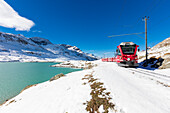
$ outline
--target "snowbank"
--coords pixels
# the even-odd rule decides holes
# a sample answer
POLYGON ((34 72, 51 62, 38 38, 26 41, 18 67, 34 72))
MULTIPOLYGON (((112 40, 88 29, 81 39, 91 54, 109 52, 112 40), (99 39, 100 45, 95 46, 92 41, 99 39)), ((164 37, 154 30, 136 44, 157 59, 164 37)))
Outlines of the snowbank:
POLYGON ((91 69, 93 67, 97 66, 97 64, 90 61, 65 61, 59 64, 52 65, 51 67, 61 67, 74 68, 87 69, 91 69))

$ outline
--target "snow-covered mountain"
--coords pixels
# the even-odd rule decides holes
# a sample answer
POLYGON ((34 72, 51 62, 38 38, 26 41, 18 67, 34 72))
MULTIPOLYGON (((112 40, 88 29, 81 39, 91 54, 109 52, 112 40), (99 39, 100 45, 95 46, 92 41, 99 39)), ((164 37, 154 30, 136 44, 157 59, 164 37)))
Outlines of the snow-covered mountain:
POLYGON ((51 43, 48 39, 37 37, 28 38, 20 34, 16 35, 13 34, 0 32, 0 61, 24 61, 54 61, 73 60, 95 60, 98 58, 92 54, 85 53, 78 48, 79 47, 63 44, 55 44, 51 43))
MULTIPOLYGON (((170 37, 166 39, 156 45, 150 49, 148 51, 148 58, 153 58, 160 59, 160 58, 164 60, 162 66, 159 68, 170 68, 170 37)), ((145 51, 143 51, 139 53, 139 60, 142 61, 145 59, 145 51)))

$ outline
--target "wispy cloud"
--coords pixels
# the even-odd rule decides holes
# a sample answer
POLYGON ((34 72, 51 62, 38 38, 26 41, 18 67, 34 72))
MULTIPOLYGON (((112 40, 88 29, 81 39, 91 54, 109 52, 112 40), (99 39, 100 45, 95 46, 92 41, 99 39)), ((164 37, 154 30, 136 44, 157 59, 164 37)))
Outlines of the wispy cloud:
POLYGON ((22 31, 29 31, 31 27, 35 25, 34 22, 26 18, 21 16, 8 4, 3 0, 0 0, 0 26, 6 27, 9 28, 15 28, 15 30, 22 31))
POLYGON ((33 30, 32 32, 42 33, 42 31, 38 30, 33 30))
POLYGON ((83 50, 87 53, 94 53, 96 51, 94 50, 83 50))

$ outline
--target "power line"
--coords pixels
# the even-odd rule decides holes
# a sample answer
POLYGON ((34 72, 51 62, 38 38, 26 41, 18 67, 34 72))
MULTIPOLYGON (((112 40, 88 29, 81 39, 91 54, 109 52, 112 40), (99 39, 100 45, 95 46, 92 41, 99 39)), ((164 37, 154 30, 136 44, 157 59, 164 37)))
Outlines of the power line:
MULTIPOLYGON (((154 0, 150 3, 150 4, 148 8, 146 8, 144 12, 143 12, 141 16, 143 16, 144 16, 149 9, 151 5, 156 1, 154 0)), ((139 20, 140 22, 142 17, 139 17, 137 20, 136 25, 139 23, 139 20)))
MULTIPOLYGON (((147 20, 149 20, 149 17, 144 16, 146 17, 144 18, 145 24, 145 32, 136 33, 127 34, 123 34, 117 35, 108 36, 109 38, 122 36, 133 35, 144 34, 145 33, 145 40, 146 54, 146 63, 148 63, 147 50, 148 49, 147 44, 147 20)), ((143 37, 142 36, 142 38, 143 38, 143 37)))
POLYGON ((135 33, 127 34, 115 35, 108 36, 109 38, 113 37, 122 36, 133 35, 144 34, 146 32, 141 32, 139 33, 135 33))
MULTIPOLYGON (((118 21, 120 20, 122 15, 125 8, 126 0, 124 0, 121 12, 119 16, 118 21)), ((121 30, 122 32, 122 29, 121 30)))
MULTIPOLYGON (((159 0, 153 0, 150 4, 148 8, 146 8, 144 12, 143 11, 142 16, 144 16, 150 12, 153 11, 154 8, 156 8, 156 5, 161 1, 159 0)), ((141 17, 140 17, 136 20, 138 21, 134 23, 131 29, 134 29, 136 25, 137 26, 139 23, 140 20, 141 22, 141 17)))
POLYGON ((162 19, 155 24, 150 27, 154 27, 163 22, 167 20, 166 19, 170 18, 170 15, 162 19))
POLYGON ((119 22, 125 8, 126 0, 124 0, 122 6, 122 7, 119 14, 116 24, 117 27, 119 23, 119 22))
MULTIPOLYGON (((151 7, 148 8, 148 10, 146 10, 144 14, 147 15, 147 13, 150 13, 154 10, 152 9, 156 9, 156 7, 160 1, 161 0, 153 0, 151 7)), ((144 15, 143 14, 143 16, 144 16, 144 15)))

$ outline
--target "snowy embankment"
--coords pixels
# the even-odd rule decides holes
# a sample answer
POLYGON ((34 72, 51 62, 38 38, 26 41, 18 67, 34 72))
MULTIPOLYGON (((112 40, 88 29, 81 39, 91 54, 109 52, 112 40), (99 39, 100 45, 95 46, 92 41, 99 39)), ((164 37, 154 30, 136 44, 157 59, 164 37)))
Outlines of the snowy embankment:
POLYGON ((97 66, 97 64, 93 63, 90 61, 64 61, 64 62, 50 66, 53 67, 60 67, 73 68, 87 69, 89 69, 93 67, 97 66))
MULTIPOLYGON (((156 45, 150 49, 148 49, 148 59, 151 59, 153 62, 154 58, 156 60, 154 61, 156 65, 158 65, 159 68, 162 69, 170 68, 170 37, 166 39, 156 45), (161 67, 160 65, 161 62, 161 67)), ((145 59, 146 55, 146 52, 144 51, 142 51, 138 53, 139 61, 140 62, 144 61, 146 58, 145 59)), ((152 64, 153 66, 153 63, 152 64)))
MULTIPOLYGON (((86 105, 82 104, 91 99, 91 95, 90 94, 91 90, 88 84, 87 85, 83 85, 85 81, 81 79, 88 74, 92 74, 94 78, 98 78, 100 82, 104 83, 104 87, 106 88, 106 91, 109 91, 112 98, 111 102, 115 104, 115 110, 117 110, 117 113, 170 113, 170 87, 166 86, 156 81, 159 81, 159 78, 154 79, 144 74, 132 71, 128 68, 118 67, 114 62, 108 62, 94 61, 93 64, 97 64, 97 67, 94 67, 91 69, 75 72, 70 73, 65 76, 51 82, 48 81, 37 85, 30 88, 24 91, 20 94, 7 102, 0 107, 0 112, 5 113, 68 113, 86 113, 86 105)), ((170 70, 158 70, 160 71, 155 70, 154 72, 158 72, 162 74, 166 74, 170 72, 170 70)), ((113 110, 109 110, 109 112, 116 112, 113 110)))

